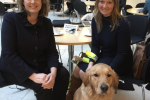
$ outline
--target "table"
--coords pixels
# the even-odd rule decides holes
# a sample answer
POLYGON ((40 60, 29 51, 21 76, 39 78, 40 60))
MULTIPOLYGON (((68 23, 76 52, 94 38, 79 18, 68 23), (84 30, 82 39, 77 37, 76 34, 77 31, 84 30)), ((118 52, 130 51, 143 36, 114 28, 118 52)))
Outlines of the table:
POLYGON ((17 2, 1 2, 4 4, 17 4, 17 2))
POLYGON ((141 12, 142 13, 136 12, 140 9, 142 8, 131 8, 126 10, 128 11, 126 12, 137 15, 148 16, 148 14, 144 14, 141 12))
MULTIPOLYGON (((83 35, 85 34, 83 33, 87 31, 87 29, 90 29, 90 27, 85 27, 81 28, 78 28, 81 30, 74 32, 76 33, 71 34, 67 32, 64 32, 64 34, 60 36, 55 36, 55 41, 57 45, 68 45, 69 59, 69 68, 70 76, 73 70, 73 64, 71 62, 72 56, 73 58, 74 49, 74 45, 80 45, 87 44, 91 44, 91 37, 83 35)), ((63 28, 60 28, 60 31, 63 31, 63 28)))
POLYGON ((95 2, 97 1, 87 1, 84 3, 88 6, 95 6, 95 2))

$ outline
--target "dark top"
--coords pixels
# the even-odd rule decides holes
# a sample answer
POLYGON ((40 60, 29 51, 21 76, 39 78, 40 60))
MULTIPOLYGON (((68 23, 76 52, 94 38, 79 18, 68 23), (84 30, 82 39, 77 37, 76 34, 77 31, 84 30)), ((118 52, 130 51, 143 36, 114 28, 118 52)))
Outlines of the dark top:
POLYGON ((57 68, 59 64, 58 59, 58 53, 56 49, 54 36, 52 26, 51 20, 45 17, 38 17, 38 20, 36 24, 32 25, 27 19, 27 14, 22 12, 23 13, 18 13, 10 12, 12 13, 8 13, 4 16, 1 33, 2 35, 2 55, 3 65, 1 68, 2 71, 10 73, 14 75, 20 83, 23 83, 32 73, 40 71, 44 71, 50 70, 51 67, 55 67, 57 68))
MULTIPOLYGON (((92 46, 91 51, 97 55, 99 59, 98 59, 96 63, 104 63, 110 65, 119 75, 122 74, 128 73, 131 69, 133 58, 132 52, 130 46, 131 39, 130 34, 130 29, 128 21, 126 19, 122 18, 119 19, 119 26, 117 26, 112 32, 111 29, 110 17, 102 17, 103 24, 103 28, 102 28, 101 32, 98 33, 96 23, 94 17, 92 20, 92 46)), ((82 69, 81 66, 84 66, 79 64, 78 66, 82 69)), ((89 61, 93 61, 92 59, 89 61)), ((86 66, 83 67, 87 67, 87 64, 86 66)), ((83 69, 84 71, 84 68, 83 69)))

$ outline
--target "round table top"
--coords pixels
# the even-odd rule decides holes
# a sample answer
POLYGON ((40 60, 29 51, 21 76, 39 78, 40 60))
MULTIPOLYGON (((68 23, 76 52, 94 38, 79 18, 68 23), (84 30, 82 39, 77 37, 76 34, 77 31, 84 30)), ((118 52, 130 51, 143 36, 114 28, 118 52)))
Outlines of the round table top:
MULTIPOLYGON (((60 32, 63 32, 63 35, 57 36, 56 34, 55 39, 56 44, 61 45, 80 45, 87 44, 91 44, 91 36, 85 36, 84 33, 87 32, 88 29, 89 31, 90 27, 82 27, 84 28, 79 28, 79 31, 77 31, 71 34, 72 33, 66 32, 62 29, 64 28, 59 28, 60 32)), ((54 28, 56 28, 55 26, 54 28)))
POLYGON ((17 2, 1 2, 4 4, 17 4, 17 2))
POLYGON ((144 14, 141 12, 138 11, 143 8, 131 8, 126 10, 128 11, 126 12, 133 14, 139 15, 148 16, 148 14, 144 14))
POLYGON ((84 3, 88 6, 95 6, 95 1, 87 1, 84 3))

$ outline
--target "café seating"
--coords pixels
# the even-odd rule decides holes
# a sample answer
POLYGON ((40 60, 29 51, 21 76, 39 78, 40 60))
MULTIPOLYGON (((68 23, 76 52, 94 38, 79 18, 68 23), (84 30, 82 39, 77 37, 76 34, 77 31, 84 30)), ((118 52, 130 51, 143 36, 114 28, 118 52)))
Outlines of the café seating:
POLYGON ((81 15, 83 15, 87 14, 86 9, 86 4, 83 2, 76 0, 75 0, 73 4, 74 8, 74 10, 78 18, 79 22, 80 24, 81 22, 81 15))
POLYGON ((5 13, 5 8, 3 3, 1 1, 0 4, 0 11, 1 23, 3 18, 3 17, 5 13))
POLYGON ((145 89, 143 85, 149 83, 150 81, 150 77, 149 79, 150 75, 150 56, 149 56, 144 65, 143 70, 143 78, 139 79, 134 78, 133 75, 119 76, 119 79, 124 81, 127 82, 134 84, 140 87, 141 87, 142 91, 142 96, 143 100, 145 100, 145 89))
POLYGON ((146 3, 138 3, 135 8, 143 8, 145 4, 146 3))
POLYGON ((131 34, 131 38, 132 42, 131 45, 134 44, 138 43, 142 41, 144 41, 146 34, 147 30, 147 26, 148 20, 147 18, 139 15, 130 15, 126 17, 129 22, 130 22, 131 34))
POLYGON ((148 21, 148 26, 147 30, 150 34, 150 17, 148 21))
POLYGON ((134 8, 130 5, 126 5, 122 8, 122 12, 124 16, 132 15, 134 15, 129 13, 128 14, 127 9, 134 8))

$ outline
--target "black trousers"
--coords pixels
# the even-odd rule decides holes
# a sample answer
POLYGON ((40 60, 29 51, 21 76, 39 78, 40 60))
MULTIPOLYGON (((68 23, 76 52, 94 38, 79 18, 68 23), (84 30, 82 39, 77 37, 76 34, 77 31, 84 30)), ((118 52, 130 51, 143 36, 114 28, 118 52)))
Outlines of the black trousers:
POLYGON ((20 84, 17 80, 14 75, 4 72, 1 72, 2 75, 5 80, 10 83, 26 87, 32 89, 35 93, 35 97, 36 95, 37 100, 66 100, 66 94, 69 82, 69 73, 66 68, 62 67, 57 70, 57 75, 55 81, 55 83, 53 89, 43 89, 41 86, 41 84, 38 84, 29 79, 28 79, 22 84, 20 84))

